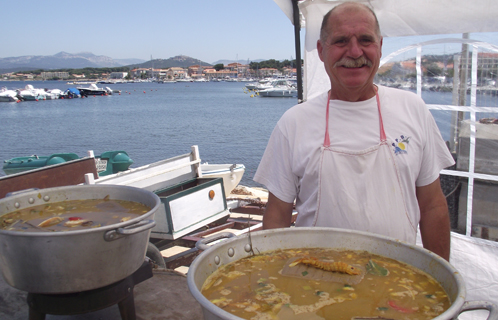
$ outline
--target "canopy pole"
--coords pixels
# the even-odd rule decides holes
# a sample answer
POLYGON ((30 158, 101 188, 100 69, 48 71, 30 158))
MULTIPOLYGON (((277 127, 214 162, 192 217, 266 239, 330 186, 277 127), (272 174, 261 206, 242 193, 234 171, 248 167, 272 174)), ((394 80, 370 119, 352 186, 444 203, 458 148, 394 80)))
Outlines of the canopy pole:
POLYGON ((300 32, 300 17, 299 13, 298 0, 292 0, 293 12, 293 19, 295 39, 296 61, 297 80, 298 98, 298 103, 303 102, 303 89, 302 68, 301 55, 300 32))

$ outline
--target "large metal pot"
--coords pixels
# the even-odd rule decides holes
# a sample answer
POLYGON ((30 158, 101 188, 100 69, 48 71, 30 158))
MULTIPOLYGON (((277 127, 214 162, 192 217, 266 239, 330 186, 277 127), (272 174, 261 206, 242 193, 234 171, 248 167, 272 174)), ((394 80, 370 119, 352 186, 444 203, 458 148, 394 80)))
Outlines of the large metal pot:
POLYGON ((77 186, 57 187, 23 192, 0 199, 0 216, 16 210, 41 204, 70 200, 101 199, 108 195, 110 199, 125 200, 139 202, 150 207, 150 211, 128 221, 85 230, 62 232, 23 232, 0 230, 0 269, 4 278, 9 285, 18 289, 32 293, 62 293, 79 292, 99 288, 123 279, 135 272, 143 264, 151 228, 155 227, 154 215, 161 204, 159 197, 151 192, 134 187, 111 185, 81 185, 77 186))
POLYGON ((425 271, 439 281, 449 295, 452 303, 449 309, 434 319, 455 319, 463 311, 479 309, 486 309, 490 311, 489 319, 498 319, 498 310, 494 304, 480 301, 465 302, 465 285, 462 277, 448 262, 431 252, 422 248, 404 243, 385 237, 368 233, 341 229, 323 228, 303 228, 296 228, 274 229, 254 232, 236 237, 229 233, 220 234, 199 241, 196 246, 205 251, 197 257, 191 265, 187 277, 189 290, 195 298, 202 306, 205 320, 220 319, 236 320, 241 319, 217 307, 204 297, 200 291, 204 282, 216 269, 233 261, 249 256, 252 250, 256 253, 272 250, 308 247, 318 247, 357 250, 364 250, 404 262, 425 271), (210 247, 206 244, 226 237, 233 237, 210 247))

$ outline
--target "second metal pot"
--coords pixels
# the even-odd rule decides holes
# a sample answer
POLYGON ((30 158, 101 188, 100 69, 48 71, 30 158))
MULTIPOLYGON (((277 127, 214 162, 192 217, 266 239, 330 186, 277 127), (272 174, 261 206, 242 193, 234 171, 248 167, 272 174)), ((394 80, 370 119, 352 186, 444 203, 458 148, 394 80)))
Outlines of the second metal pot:
POLYGON ((461 276, 448 262, 431 252, 420 247, 404 243, 390 238, 363 232, 341 229, 310 227, 276 229, 253 232, 250 235, 246 234, 223 241, 210 247, 206 244, 226 237, 230 237, 234 235, 227 233, 200 240, 196 246, 205 251, 197 257, 191 265, 187 277, 189 290, 195 298, 202 306, 205 320, 242 320, 210 302, 200 291, 203 284, 207 277, 220 267, 229 263, 249 256, 254 253, 262 252, 280 249, 303 248, 330 248, 346 250, 365 250, 371 253, 395 259, 419 268, 434 277, 443 287, 447 293, 452 304, 449 309, 434 319, 440 320, 455 319, 460 313, 467 310, 484 309, 491 311, 488 319, 498 320, 498 311, 494 303, 479 301, 465 302, 465 285, 461 276))

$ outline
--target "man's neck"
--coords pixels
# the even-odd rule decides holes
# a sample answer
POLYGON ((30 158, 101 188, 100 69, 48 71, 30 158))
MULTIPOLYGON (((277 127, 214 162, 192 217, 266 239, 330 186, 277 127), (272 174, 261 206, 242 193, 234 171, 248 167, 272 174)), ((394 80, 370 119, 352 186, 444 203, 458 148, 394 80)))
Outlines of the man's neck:
POLYGON ((333 87, 330 91, 330 100, 339 100, 351 102, 355 102, 364 101, 370 99, 376 95, 377 87, 372 84, 367 87, 355 89, 351 90, 351 89, 346 90, 344 89, 338 89, 334 90, 333 87))

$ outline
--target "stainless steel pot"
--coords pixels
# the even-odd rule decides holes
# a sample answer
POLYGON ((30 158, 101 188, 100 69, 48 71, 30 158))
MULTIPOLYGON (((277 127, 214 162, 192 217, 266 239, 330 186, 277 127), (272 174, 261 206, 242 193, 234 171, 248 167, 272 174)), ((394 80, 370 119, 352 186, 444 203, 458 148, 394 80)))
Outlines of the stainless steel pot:
POLYGON ((196 245, 199 249, 206 250, 197 257, 191 265, 187 277, 189 290, 195 298, 202 306, 205 320, 222 319, 235 320, 240 318, 233 315, 216 306, 204 297, 200 291, 204 282, 216 269, 233 261, 249 256, 252 250, 256 253, 272 250, 308 247, 318 247, 357 250, 364 250, 404 262, 425 271, 439 281, 449 295, 452 303, 449 309, 434 319, 456 319, 460 313, 468 310, 485 309, 490 311, 488 319, 498 320, 498 309, 493 303, 478 301, 465 302, 465 286, 462 276, 448 262, 431 252, 422 248, 404 243, 385 237, 368 233, 341 229, 323 228, 301 228, 294 228, 276 229, 252 232, 250 237, 246 234, 236 237, 232 234, 228 233, 219 234, 199 241, 196 245), (226 237, 233 237, 210 247, 206 244, 226 237))
POLYGON ((151 192, 134 187, 111 185, 80 185, 42 189, 23 192, 0 199, 0 216, 18 209, 48 203, 70 200, 101 199, 108 195, 111 199, 126 200, 139 202, 152 208, 149 212, 125 222, 90 229, 64 232, 21 232, 0 230, 0 269, 6 282, 14 288, 33 293, 62 293, 79 292, 99 288, 126 278, 138 269, 144 261, 147 246, 151 228, 155 227, 154 215, 161 204, 159 197, 151 192))

